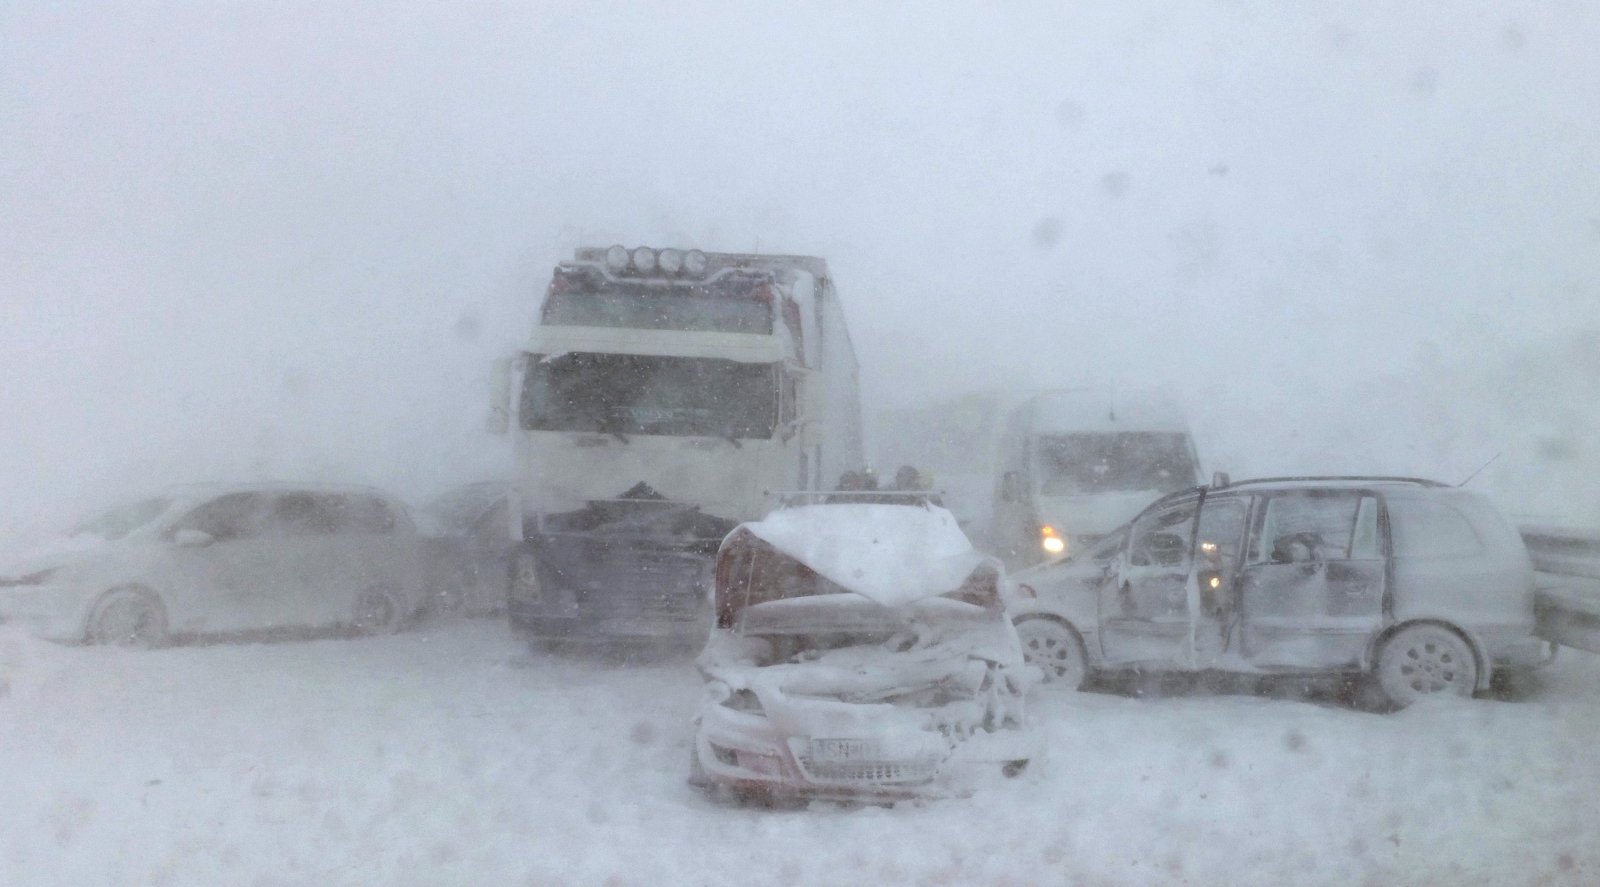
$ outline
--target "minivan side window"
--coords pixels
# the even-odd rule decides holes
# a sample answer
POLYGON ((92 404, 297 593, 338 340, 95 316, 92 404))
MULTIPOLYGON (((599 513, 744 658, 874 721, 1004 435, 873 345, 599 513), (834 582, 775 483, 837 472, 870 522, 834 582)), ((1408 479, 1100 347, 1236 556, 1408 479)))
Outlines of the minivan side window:
POLYGON ((1434 558, 1469 556, 1481 552, 1484 545, 1469 521, 1456 509, 1444 503, 1418 499, 1397 499, 1389 500, 1390 523, 1395 555, 1399 557, 1434 558))
POLYGON ((1180 505, 1168 508, 1142 518, 1132 527, 1129 551, 1129 564, 1133 566, 1181 566, 1187 561, 1191 529, 1196 502, 1190 501, 1180 505))
POLYGON ((1380 557, 1377 528, 1377 502, 1375 498, 1346 492, 1305 491, 1274 496, 1268 500, 1251 553, 1250 563, 1291 563, 1351 559, 1375 559, 1380 557))

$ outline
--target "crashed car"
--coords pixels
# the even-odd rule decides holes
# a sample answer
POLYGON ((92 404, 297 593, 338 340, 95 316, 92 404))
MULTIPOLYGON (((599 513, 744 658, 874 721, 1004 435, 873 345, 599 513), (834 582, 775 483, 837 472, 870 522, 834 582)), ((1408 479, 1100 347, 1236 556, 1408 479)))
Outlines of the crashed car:
POLYGON ((1042 755, 1042 743, 1025 715, 1025 693, 1037 672, 1028 668, 999 593, 1000 562, 973 549, 950 512, 920 500, 910 504, 819 504, 780 509, 762 521, 739 525, 721 545, 715 573, 714 628, 698 664, 706 680, 693 751, 690 782, 708 789, 725 788, 744 798, 894 799, 967 793, 987 779, 1018 776, 1042 755))
POLYGON ((1227 482, 1168 495, 1080 555, 1013 574, 1007 594, 1030 662, 1042 668, 1047 683, 1077 689, 1095 671, 1228 672, 1251 675, 1341 675, 1357 679, 1396 709, 1430 697, 1467 696, 1488 689, 1496 671, 1510 678, 1548 662, 1555 648, 1535 634, 1534 573, 1523 541, 1486 496, 1429 480, 1389 477, 1319 477, 1227 482))
POLYGON ((247 486, 201 485, 180 488, 111 509, 84 522, 53 545, 0 560, 0 621, 49 640, 150 648, 178 639, 206 636, 260 637, 312 629, 342 628, 370 634, 397 631, 413 618, 423 604, 422 572, 415 531, 403 505, 380 491, 354 486, 264 484, 247 486))

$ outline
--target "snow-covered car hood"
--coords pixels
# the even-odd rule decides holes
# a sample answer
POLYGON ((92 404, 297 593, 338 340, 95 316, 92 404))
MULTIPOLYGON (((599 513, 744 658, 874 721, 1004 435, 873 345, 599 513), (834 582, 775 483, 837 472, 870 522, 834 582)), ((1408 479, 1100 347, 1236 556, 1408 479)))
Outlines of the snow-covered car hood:
POLYGON ((937 598, 891 609, 851 593, 769 602, 748 607, 738 629, 716 630, 698 662, 715 696, 706 703, 719 705, 729 692, 753 692, 773 726, 785 734, 801 736, 891 736, 917 747, 901 748, 902 753, 948 751, 948 741, 982 728, 1021 722, 1024 671, 1021 649, 1007 620, 968 603, 937 598), (800 654, 786 661, 762 664, 774 658, 775 637, 745 631, 895 632, 888 640, 800 654))
POLYGON ((869 504, 825 504, 778 510, 761 521, 746 523, 742 528, 843 588, 885 606, 893 607, 956 590, 980 565, 999 562, 975 550, 948 509, 932 506, 869 504))
POLYGON ((91 534, 78 534, 73 536, 59 535, 28 541, 14 541, 0 549, 0 585, 8 584, 24 577, 77 564, 103 556, 119 547, 122 543, 109 541, 91 534))

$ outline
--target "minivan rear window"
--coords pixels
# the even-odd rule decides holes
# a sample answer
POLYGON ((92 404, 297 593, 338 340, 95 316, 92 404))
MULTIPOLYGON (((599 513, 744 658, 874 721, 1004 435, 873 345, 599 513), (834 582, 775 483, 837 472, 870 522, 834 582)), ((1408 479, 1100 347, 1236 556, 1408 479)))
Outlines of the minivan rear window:
POLYGON ((1469 521, 1460 511, 1445 503, 1416 499, 1391 499, 1389 504, 1394 552, 1397 557, 1422 557, 1435 558, 1468 556, 1483 550, 1483 543, 1469 521))

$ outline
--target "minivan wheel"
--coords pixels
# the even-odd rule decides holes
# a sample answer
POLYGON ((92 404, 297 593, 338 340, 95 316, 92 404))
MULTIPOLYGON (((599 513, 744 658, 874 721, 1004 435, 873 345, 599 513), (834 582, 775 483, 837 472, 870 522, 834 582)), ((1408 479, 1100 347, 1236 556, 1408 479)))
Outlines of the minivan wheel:
POLYGON ((395 633, 400 628, 402 621, 402 612, 394 596, 379 587, 364 591, 358 600, 351 623, 357 632, 370 635, 395 633))
POLYGON ((1470 698, 1477 685, 1477 664, 1471 648, 1459 634, 1441 625, 1420 624, 1401 629, 1384 642, 1377 664, 1378 682, 1386 697, 1397 707, 1404 707, 1423 699, 1449 696, 1470 698))
POLYGON ((1076 632, 1068 624, 1053 618, 1040 616, 1018 620, 1015 627, 1022 645, 1026 663, 1038 667, 1044 672, 1044 683, 1057 688, 1074 690, 1082 688, 1087 676, 1086 650, 1076 632))
POLYGON ((151 649, 165 645, 167 638, 167 626, 164 612, 152 595, 139 589, 115 589, 106 595, 96 607, 90 622, 88 641, 93 644, 142 649, 151 649))

